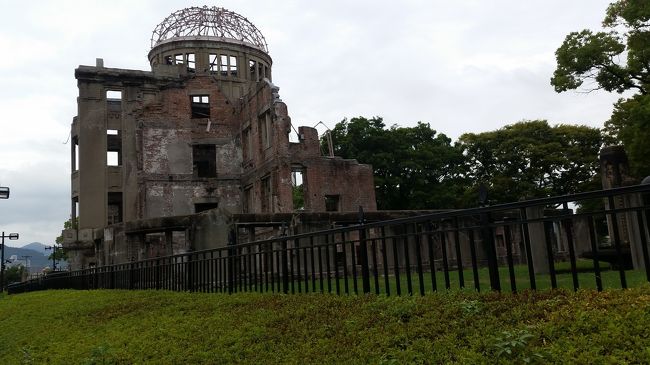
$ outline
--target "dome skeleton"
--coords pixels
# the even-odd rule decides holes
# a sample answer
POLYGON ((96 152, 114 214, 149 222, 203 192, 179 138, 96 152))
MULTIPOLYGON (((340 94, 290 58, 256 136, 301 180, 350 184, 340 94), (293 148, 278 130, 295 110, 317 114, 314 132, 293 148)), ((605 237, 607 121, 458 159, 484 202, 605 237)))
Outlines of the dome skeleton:
POLYGON ((249 21, 244 17, 236 13, 223 8, 203 6, 205 7, 191 7, 174 12, 157 25, 152 34, 151 43, 152 48, 159 44, 172 39, 182 37, 216 37, 225 39, 245 43, 268 53, 268 49, 266 41, 261 32, 249 21))

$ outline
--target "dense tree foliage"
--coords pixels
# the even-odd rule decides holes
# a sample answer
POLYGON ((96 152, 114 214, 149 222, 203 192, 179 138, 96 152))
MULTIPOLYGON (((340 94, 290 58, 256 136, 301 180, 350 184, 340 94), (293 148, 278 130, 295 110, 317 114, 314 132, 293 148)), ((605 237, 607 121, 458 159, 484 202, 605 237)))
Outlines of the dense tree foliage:
POLYGON ((570 33, 556 52, 557 67, 551 81, 557 92, 585 88, 589 91, 599 89, 620 92, 631 91, 637 93, 632 98, 619 100, 611 118, 606 124, 606 129, 612 138, 624 144, 628 152, 633 173, 640 177, 650 175, 649 151, 647 143, 650 139, 650 98, 648 94, 650 90, 650 3, 646 0, 621 0, 611 4, 608 8, 603 23, 604 30, 597 32, 586 30, 570 33))
POLYGON ((377 117, 369 119, 361 117, 342 121, 331 131, 335 154, 347 158, 354 158, 363 163, 373 164, 377 199, 379 209, 422 209, 476 207, 478 200, 477 188, 482 182, 488 186, 490 193, 490 203, 501 203, 598 189, 598 152, 603 140, 598 129, 582 126, 565 125, 549 126, 546 121, 529 121, 516 123, 491 132, 463 134, 455 145, 443 134, 439 134, 426 123, 419 123, 413 127, 386 127, 382 119, 377 117))
POLYGON ((460 150, 451 144, 451 139, 443 134, 439 134, 426 123, 419 123, 413 127, 403 127, 393 126, 387 129, 381 117, 368 119, 360 117, 341 121, 331 132, 335 155, 347 158, 354 158, 363 163, 373 164, 378 209, 432 209, 457 207, 463 190, 463 163, 464 159, 460 150))
POLYGON ((546 121, 525 121, 506 126, 498 130, 476 134, 468 133, 460 136, 458 144, 467 159, 467 178, 475 183, 467 189, 466 196, 474 196, 478 183, 486 183, 490 192, 490 201, 499 203, 571 193, 599 188, 594 179, 598 171, 598 152, 602 142, 600 130, 584 126, 565 125, 549 126, 546 121))

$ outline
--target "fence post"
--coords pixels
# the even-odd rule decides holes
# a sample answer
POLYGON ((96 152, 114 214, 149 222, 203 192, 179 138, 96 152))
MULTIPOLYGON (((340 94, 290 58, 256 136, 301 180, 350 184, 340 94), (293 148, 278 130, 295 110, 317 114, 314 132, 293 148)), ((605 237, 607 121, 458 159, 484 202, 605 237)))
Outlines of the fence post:
POLYGON ((282 260, 282 267, 283 293, 287 294, 289 290, 289 281, 288 270, 289 272, 288 263, 288 245, 286 237, 286 229, 285 222, 282 223, 281 232, 282 260))
POLYGON ((358 218, 359 224, 361 227, 359 230, 360 254, 359 260, 361 265, 362 281, 363 293, 366 294, 370 293, 370 285, 369 268, 367 248, 366 235, 366 231, 363 227, 365 222, 364 213, 362 206, 359 206, 358 218))
POLYGON ((155 288, 156 290, 160 290, 161 286, 161 282, 160 271, 161 270, 160 265, 160 259, 158 258, 156 259, 155 272, 155 288))
POLYGON ((135 276, 134 269, 134 262, 135 258, 133 256, 129 265, 129 289, 134 289, 134 274, 135 276))
MULTIPOLYGON (((500 281, 498 269, 498 260, 492 227, 490 227, 491 223, 490 213, 480 213, 481 237, 488 262, 491 289, 497 291, 501 291, 500 281)), ((479 187, 479 206, 484 207, 488 205, 488 191, 486 186, 482 182, 479 187)))
POLYGON ((235 245, 236 241, 235 230, 231 229, 228 236, 228 247, 229 245, 228 254, 228 258, 227 262, 228 270, 227 269, 228 277, 228 293, 232 295, 234 283, 234 272, 233 268, 234 258, 234 253, 235 249, 231 246, 235 245))

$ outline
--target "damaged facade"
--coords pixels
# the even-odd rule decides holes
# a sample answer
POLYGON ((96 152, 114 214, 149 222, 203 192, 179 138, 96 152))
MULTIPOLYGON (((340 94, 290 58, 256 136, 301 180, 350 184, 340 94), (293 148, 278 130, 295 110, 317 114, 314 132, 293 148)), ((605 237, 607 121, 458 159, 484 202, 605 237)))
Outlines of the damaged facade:
MULTIPOLYGON (((239 15, 221 8, 186 8, 173 14, 154 30, 151 49, 148 55, 152 71, 130 70, 105 67, 100 58, 94 66, 80 66, 74 71, 79 87, 78 112, 72 123, 71 176, 71 212, 74 227, 64 231, 64 247, 68 250, 72 269, 134 260, 226 245, 230 229, 242 217, 267 229, 279 229, 272 218, 276 214, 298 213, 303 216, 327 211, 320 226, 336 221, 337 212, 355 212, 361 207, 369 213, 376 210, 372 168, 357 161, 322 155, 317 130, 309 127, 298 127, 298 142, 290 142, 291 121, 286 104, 280 99, 279 90, 272 82, 272 61, 263 36, 255 26, 239 15), (301 195, 300 206, 293 206, 296 191, 301 195)), ((257 234, 255 228, 242 231, 251 240, 257 234)))

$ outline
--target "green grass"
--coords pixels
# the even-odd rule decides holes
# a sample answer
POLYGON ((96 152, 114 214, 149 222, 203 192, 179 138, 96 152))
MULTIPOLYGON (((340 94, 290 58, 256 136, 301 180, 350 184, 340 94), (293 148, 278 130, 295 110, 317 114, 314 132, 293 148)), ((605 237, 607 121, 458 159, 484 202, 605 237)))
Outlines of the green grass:
POLYGON ((599 294, 592 290, 523 292, 518 294, 454 291, 411 297, 308 295, 288 295, 245 293, 228 295, 157 291, 98 290, 94 291, 46 291, 0 297, 0 364, 122 364, 145 363, 172 364, 225 364, 230 363, 269 364, 323 364, 346 363, 400 364, 409 363, 581 363, 637 363, 650 360, 650 284, 628 290, 608 290, 599 294))

